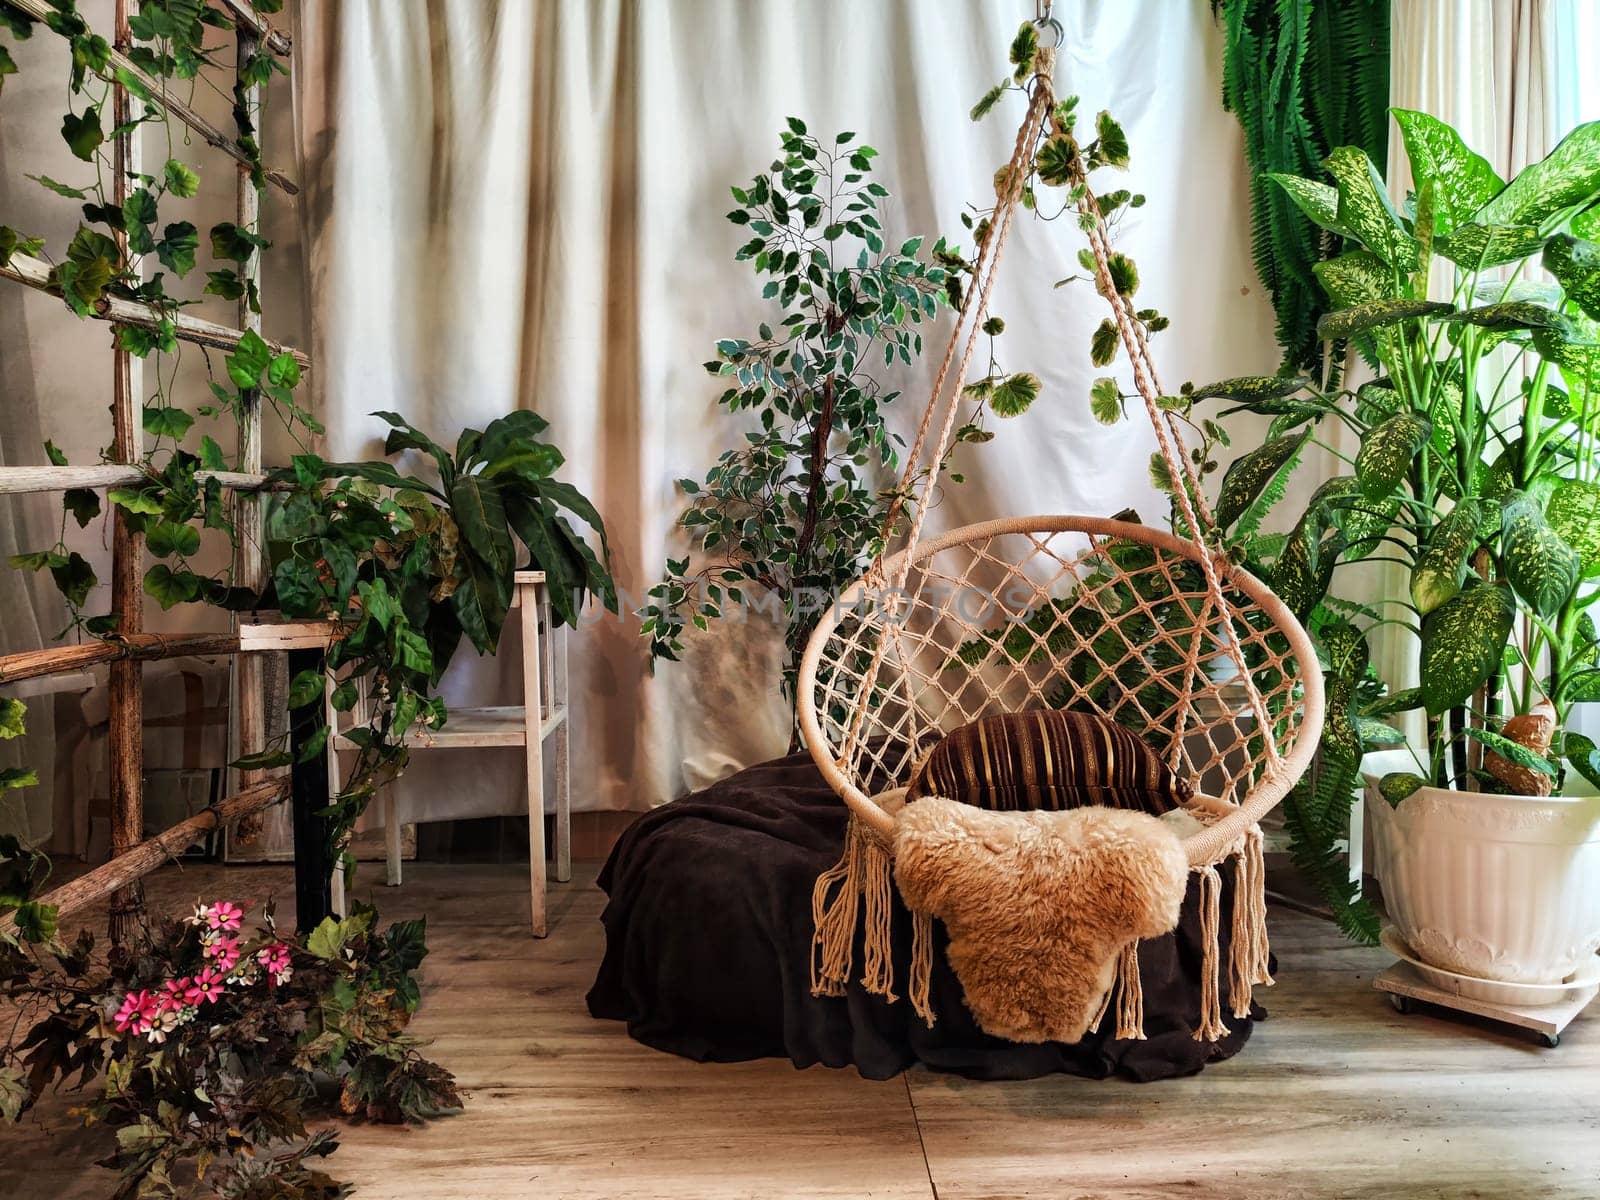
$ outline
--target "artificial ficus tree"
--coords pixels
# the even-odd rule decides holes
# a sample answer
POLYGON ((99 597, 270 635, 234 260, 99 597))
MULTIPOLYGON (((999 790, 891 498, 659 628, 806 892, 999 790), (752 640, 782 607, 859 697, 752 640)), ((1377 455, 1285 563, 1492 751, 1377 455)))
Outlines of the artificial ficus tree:
MULTIPOLYGON (((689 504, 678 520, 698 554, 668 561, 666 574, 639 613, 653 659, 677 659, 689 624, 704 629, 730 606, 772 603, 787 625, 784 694, 792 699, 798 659, 819 609, 857 577, 882 547, 882 530, 893 500, 898 440, 886 423, 886 412, 901 394, 889 381, 923 352, 921 328, 949 304, 960 305, 968 264, 943 238, 927 248, 923 237, 890 239, 879 218, 889 190, 871 177, 877 152, 850 132, 820 140, 796 117, 780 135, 782 155, 747 185, 734 188, 729 221, 750 234, 734 255, 763 279, 762 295, 776 310, 752 338, 722 338, 706 371, 727 383, 718 405, 755 420, 741 447, 724 452, 703 478, 679 481, 689 504)), ((982 414, 985 404, 1004 416, 1023 411, 1039 391, 1036 377, 992 371, 974 397, 973 419, 959 430, 957 441, 985 442, 982 414)), ((1004 324, 993 318, 987 329, 997 335, 1004 324)))

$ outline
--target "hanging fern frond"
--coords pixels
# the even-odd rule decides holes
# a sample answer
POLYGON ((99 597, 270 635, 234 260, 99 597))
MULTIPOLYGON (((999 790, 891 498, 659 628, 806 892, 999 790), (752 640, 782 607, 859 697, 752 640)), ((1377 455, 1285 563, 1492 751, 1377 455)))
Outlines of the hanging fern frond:
MULTIPOLYGON (((1359 146, 1376 162, 1386 161, 1389 81, 1389 0, 1214 0, 1213 9, 1222 22, 1225 42, 1223 103, 1240 121, 1251 172, 1252 250, 1258 273, 1273 300, 1284 371, 1322 372, 1326 350, 1315 327, 1329 306, 1311 268, 1341 250, 1338 238, 1315 227, 1284 192, 1265 178, 1270 171, 1315 179, 1326 178, 1321 162, 1335 147, 1359 146)), ((1342 345, 1334 347, 1330 367, 1335 371, 1344 354, 1342 345)))

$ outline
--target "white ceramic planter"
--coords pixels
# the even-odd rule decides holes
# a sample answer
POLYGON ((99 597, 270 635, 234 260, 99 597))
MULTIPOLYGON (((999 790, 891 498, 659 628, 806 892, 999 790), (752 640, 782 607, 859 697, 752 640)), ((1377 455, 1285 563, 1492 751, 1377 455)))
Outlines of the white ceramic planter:
POLYGON ((1506 796, 1424 787, 1394 808, 1377 793, 1375 776, 1367 776, 1366 815, 1373 833, 1376 873, 1383 886, 1386 907, 1399 933, 1422 960, 1444 969, 1481 978, 1521 983, 1556 984, 1576 972, 1600 946, 1600 797, 1548 797, 1506 796))

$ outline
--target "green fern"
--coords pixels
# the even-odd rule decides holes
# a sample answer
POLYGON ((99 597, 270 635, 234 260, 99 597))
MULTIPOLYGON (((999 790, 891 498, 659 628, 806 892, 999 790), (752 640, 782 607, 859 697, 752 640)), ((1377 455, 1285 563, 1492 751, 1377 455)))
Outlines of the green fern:
MULTIPOLYGON (((1324 349, 1315 329, 1328 304, 1311 268, 1339 251, 1338 239, 1316 228, 1266 176, 1269 171, 1326 179, 1321 162, 1333 148, 1358 145, 1377 163, 1387 158, 1389 0, 1214 0, 1213 8, 1223 21, 1225 40, 1223 104, 1240 119, 1251 176, 1252 249, 1259 276, 1272 298, 1277 319, 1277 338, 1284 352, 1283 371, 1323 371, 1324 349)), ((1327 365, 1335 373, 1343 355, 1339 345, 1327 365)))
POLYGON ((1292 862, 1328 904, 1341 931, 1351 940, 1368 945, 1377 945, 1381 923, 1377 914, 1349 877, 1345 857, 1334 848, 1336 839, 1347 836, 1351 808, 1359 781, 1358 763, 1320 755, 1318 761, 1290 792, 1282 806, 1292 862))

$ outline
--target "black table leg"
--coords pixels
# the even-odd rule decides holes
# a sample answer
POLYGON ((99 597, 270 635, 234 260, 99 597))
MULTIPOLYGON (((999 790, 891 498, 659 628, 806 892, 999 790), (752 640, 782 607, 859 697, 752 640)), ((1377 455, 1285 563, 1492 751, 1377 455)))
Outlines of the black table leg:
MULTIPOLYGON (((302 935, 308 934, 332 912, 331 886, 332 858, 328 818, 320 814, 328 805, 327 745, 318 753, 301 762, 302 750, 324 719, 324 700, 320 690, 314 700, 289 712, 290 746, 295 759, 291 769, 291 783, 297 928, 302 935)), ((298 649, 287 652, 290 679, 307 670, 323 670, 325 653, 317 649, 298 649)))

